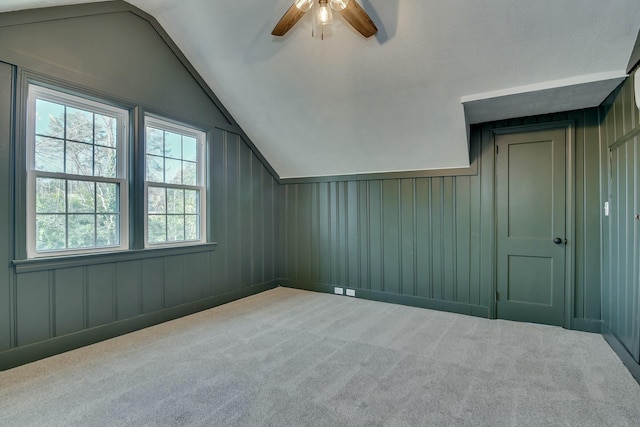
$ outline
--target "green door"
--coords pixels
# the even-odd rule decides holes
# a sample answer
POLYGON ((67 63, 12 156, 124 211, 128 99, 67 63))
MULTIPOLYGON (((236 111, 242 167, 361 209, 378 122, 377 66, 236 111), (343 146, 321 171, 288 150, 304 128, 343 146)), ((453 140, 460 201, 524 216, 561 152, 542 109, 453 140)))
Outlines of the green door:
POLYGON ((496 313, 498 318, 564 326, 565 294, 565 258, 566 178, 565 173, 566 133, 565 129, 547 130, 496 135, 497 259, 497 278, 496 313))

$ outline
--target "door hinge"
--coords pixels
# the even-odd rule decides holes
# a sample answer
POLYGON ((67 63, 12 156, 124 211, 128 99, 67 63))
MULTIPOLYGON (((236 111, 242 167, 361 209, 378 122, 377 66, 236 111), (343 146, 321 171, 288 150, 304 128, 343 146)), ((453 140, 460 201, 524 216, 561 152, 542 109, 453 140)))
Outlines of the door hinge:
POLYGON ((495 300, 498 301, 500 300, 500 295, 498 291, 496 291, 495 294, 495 300))
POLYGON ((499 154, 499 145, 496 145, 496 154, 499 154))

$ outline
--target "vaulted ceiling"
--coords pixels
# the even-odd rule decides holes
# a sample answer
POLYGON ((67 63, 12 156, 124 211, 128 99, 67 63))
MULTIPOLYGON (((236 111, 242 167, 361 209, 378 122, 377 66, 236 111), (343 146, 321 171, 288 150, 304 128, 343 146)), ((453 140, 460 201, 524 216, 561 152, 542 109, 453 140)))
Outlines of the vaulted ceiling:
MULTIPOLYGON (((636 0, 447 0, 358 0, 380 30, 376 36, 366 40, 337 17, 325 39, 311 38, 312 16, 306 16, 284 37, 278 39, 269 33, 293 0, 127 0, 156 18, 276 171, 283 178, 467 167, 468 163, 468 128, 471 123, 596 106, 622 81, 640 26, 640 2, 636 0)), ((88 2, 69 0, 1 0, 0 12, 22 9, 88 2)))

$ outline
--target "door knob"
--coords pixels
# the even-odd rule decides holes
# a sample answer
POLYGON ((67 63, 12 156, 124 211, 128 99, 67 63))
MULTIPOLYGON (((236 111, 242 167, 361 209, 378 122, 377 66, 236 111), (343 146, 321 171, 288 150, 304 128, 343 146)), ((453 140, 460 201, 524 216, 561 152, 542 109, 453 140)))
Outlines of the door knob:
POLYGON ((559 245, 562 244, 563 240, 561 238, 557 237, 553 240, 554 243, 559 245))

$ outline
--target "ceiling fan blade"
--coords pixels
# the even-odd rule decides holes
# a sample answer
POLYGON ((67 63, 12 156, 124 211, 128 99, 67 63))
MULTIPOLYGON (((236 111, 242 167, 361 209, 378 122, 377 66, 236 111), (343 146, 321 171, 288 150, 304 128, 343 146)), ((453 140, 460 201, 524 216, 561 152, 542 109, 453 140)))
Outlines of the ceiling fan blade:
POLYGON ((271 34, 275 36, 282 36, 286 34, 300 19, 306 12, 301 11, 294 2, 285 13, 280 20, 276 25, 273 30, 271 34))
POLYGON ((356 30, 366 38, 370 37, 377 33, 378 29, 365 11, 355 0, 351 0, 345 9, 338 11, 356 30))

